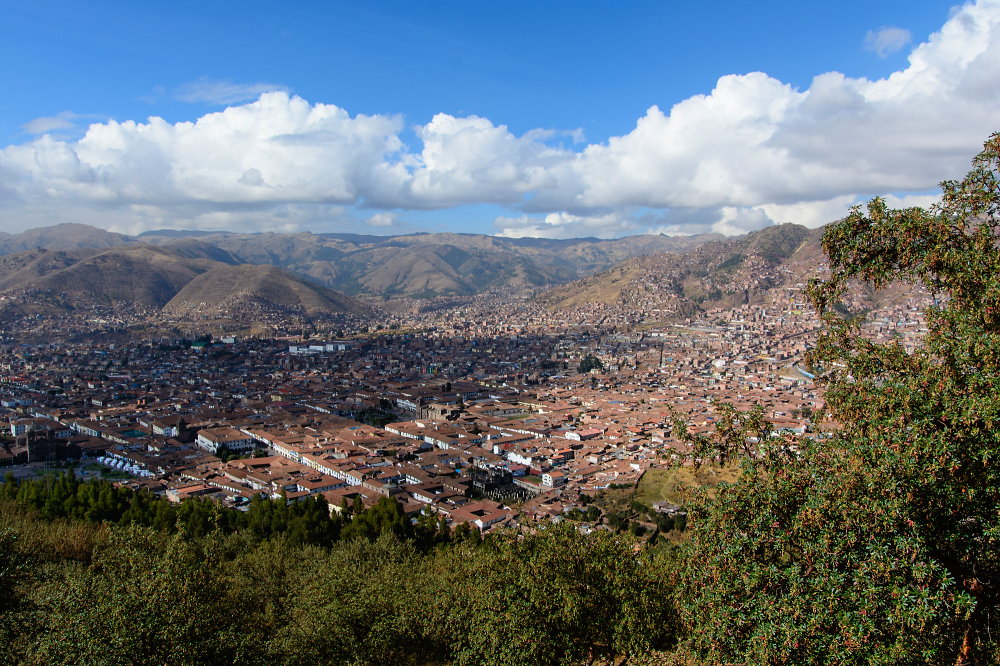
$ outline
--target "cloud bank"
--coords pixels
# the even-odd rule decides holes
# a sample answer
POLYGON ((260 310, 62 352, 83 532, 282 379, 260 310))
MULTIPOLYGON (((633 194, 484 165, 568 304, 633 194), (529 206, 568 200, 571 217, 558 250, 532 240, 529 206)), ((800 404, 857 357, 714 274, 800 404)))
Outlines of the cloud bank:
MULTIPOLYGON (((402 117, 353 115, 335 105, 311 103, 283 91, 262 92, 256 100, 202 116, 196 122, 168 123, 161 119, 93 124, 79 141, 61 140, 49 134, 0 150, 0 224, 5 228, 66 221, 102 221, 101 226, 133 231, 159 227, 271 229, 342 219, 346 211, 363 208, 373 230, 391 228, 399 211, 440 209, 487 203, 510 210, 494 221, 496 234, 511 236, 616 236, 637 232, 694 233, 713 230, 736 234, 777 222, 796 222, 814 226, 839 218, 860 197, 895 192, 902 204, 931 201, 927 194, 940 180, 963 175, 986 137, 1000 127, 1000 0, 983 0, 957 9, 941 30, 910 51, 907 67, 877 81, 830 72, 816 76, 807 90, 798 90, 761 72, 721 77, 712 92, 683 100, 666 111, 652 105, 630 133, 577 150, 554 146, 555 131, 535 130, 518 137, 490 119, 439 114, 414 130, 420 146, 404 146, 402 117)), ((904 46, 909 36, 888 28, 872 34, 869 47, 880 55, 904 46)), ((258 92, 234 85, 231 89, 191 90, 195 98, 218 101, 258 92)), ((43 119, 55 130, 62 118, 43 119)))

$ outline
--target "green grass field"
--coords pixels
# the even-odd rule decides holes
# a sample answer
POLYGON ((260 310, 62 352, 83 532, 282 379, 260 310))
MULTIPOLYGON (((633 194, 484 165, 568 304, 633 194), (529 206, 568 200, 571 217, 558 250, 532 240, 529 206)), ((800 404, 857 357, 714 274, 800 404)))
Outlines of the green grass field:
POLYGON ((693 467, 686 466, 678 469, 666 470, 649 470, 645 472, 636 491, 635 500, 648 506, 664 500, 679 505, 684 501, 684 488, 704 487, 709 489, 709 494, 714 495, 713 489, 721 482, 733 482, 736 478, 736 469, 731 467, 715 469, 704 467, 697 470, 693 467))

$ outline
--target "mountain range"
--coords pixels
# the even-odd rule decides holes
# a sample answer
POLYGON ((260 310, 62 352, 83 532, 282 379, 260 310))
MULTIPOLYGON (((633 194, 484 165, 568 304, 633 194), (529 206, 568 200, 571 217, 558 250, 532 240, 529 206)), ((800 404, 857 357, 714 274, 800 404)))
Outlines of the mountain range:
POLYGON ((218 251, 181 246, 178 250, 142 243, 131 243, 102 249, 88 248, 65 250, 36 249, 0 256, 0 292, 6 295, 0 314, 3 319, 30 314, 58 314, 93 305, 138 310, 176 312, 192 305, 203 309, 251 302, 284 309, 293 308, 308 313, 324 312, 371 315, 371 308, 343 294, 323 287, 283 269, 271 266, 238 265, 218 260, 218 251), (33 297, 23 302, 15 296, 29 292, 33 297))
POLYGON ((64 224, 0 237, 0 256, 37 249, 64 250, 158 247, 190 259, 206 259, 231 265, 250 264, 280 267, 316 284, 351 295, 387 299, 401 297, 426 298, 445 295, 472 295, 493 289, 532 289, 565 283, 608 268, 633 257, 665 252, 684 253, 705 243, 726 238, 718 233, 676 238, 663 235, 631 236, 615 240, 585 239, 557 240, 527 238, 513 239, 483 235, 446 233, 396 236, 374 236, 350 234, 276 233, 242 234, 168 230, 150 231, 135 237, 112 233, 83 224, 64 224))
POLYGON ((770 289, 801 284, 822 265, 821 230, 785 223, 738 237, 710 234, 689 237, 633 236, 615 240, 583 239, 564 240, 499 238, 485 235, 447 233, 381 237, 348 234, 276 233, 245 234, 159 230, 132 237, 81 225, 62 225, 0 237, 0 294, 29 290, 47 295, 42 313, 70 310, 80 304, 129 306, 180 315, 253 303, 310 313, 373 314, 370 304, 404 297, 467 296, 498 289, 528 295, 551 311, 600 302, 662 313, 664 319, 690 316, 710 307, 728 307, 765 300, 770 289))

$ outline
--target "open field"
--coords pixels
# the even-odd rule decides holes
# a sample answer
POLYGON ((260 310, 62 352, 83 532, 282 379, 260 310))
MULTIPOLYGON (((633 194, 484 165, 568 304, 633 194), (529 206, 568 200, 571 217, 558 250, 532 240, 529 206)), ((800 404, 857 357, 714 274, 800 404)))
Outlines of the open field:
POLYGON ((630 503, 633 497, 633 491, 631 488, 609 489, 600 490, 595 499, 595 504, 608 513, 631 513, 630 503))
POLYGON ((721 482, 734 482, 738 472, 734 467, 718 468, 701 467, 697 470, 689 465, 678 469, 664 470, 649 470, 645 472, 637 488, 634 499, 639 502, 648 506, 664 500, 677 505, 683 503, 685 488, 704 487, 709 489, 710 495, 714 495, 713 489, 721 482))

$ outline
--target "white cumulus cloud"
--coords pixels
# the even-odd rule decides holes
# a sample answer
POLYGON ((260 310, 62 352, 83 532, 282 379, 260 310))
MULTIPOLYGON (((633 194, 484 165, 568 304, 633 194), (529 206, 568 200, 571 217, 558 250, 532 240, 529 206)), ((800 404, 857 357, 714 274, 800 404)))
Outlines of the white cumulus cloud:
POLYGON ((408 177, 398 190, 392 182, 391 187, 373 192, 370 202, 412 208, 432 209, 472 203, 492 203, 517 204, 527 193, 557 185, 548 170, 570 157, 572 153, 548 147, 543 141, 554 133, 537 129, 517 138, 504 125, 496 126, 488 119, 477 117, 457 118, 447 114, 438 114, 426 125, 415 129, 423 144, 423 150, 404 163, 409 169, 408 177))
POLYGON ((643 228, 636 217, 623 211, 617 211, 603 214, 584 216, 573 215, 565 212, 551 213, 541 217, 525 215, 514 218, 501 216, 494 220, 494 227, 498 229, 497 236, 511 238, 535 237, 557 239, 592 237, 608 239, 639 231, 643 228))
POLYGON ((397 182, 402 176, 392 157, 403 148, 398 136, 402 125, 399 117, 358 115, 353 118, 337 106, 310 103, 280 92, 263 94, 258 101, 201 117, 198 121, 170 124, 155 116, 144 123, 129 121, 92 124, 83 138, 75 142, 60 141, 46 135, 26 144, 6 147, 0 153, 0 217, 14 216, 26 209, 65 207, 61 217, 80 215, 80 206, 102 209, 112 224, 126 224, 150 206, 160 211, 159 222, 173 215, 189 220, 226 214, 237 228, 240 219, 265 209, 280 217, 287 206, 317 204, 353 204, 376 183, 397 182))
POLYGON ((366 223, 372 226, 379 227, 388 227, 396 225, 398 217, 397 213, 384 211, 375 213, 368 218, 367 217, 366 223))
MULTIPOLYGON (((539 129, 518 136, 493 119, 439 114, 414 130, 418 145, 403 145, 401 116, 353 115, 331 104, 312 104, 288 93, 204 80, 187 90, 191 100, 236 104, 246 94, 257 100, 205 115, 194 122, 168 123, 160 118, 92 124, 82 138, 70 141, 46 133, 59 128, 60 116, 29 122, 42 136, 0 150, 0 227, 11 228, 44 219, 54 222, 92 220, 131 229, 144 225, 245 228, 271 216, 281 227, 314 225, 345 216, 327 214, 334 207, 369 209, 368 226, 385 228, 397 219, 386 211, 429 210, 489 203, 509 210, 494 221, 497 233, 509 236, 614 236, 640 232, 695 233, 712 229, 734 234, 772 223, 797 222, 814 226, 842 217, 854 202, 876 194, 895 193, 903 200, 925 201, 940 180, 962 176, 987 136, 1000 126, 1000 0, 979 0, 956 9, 940 30, 911 50, 906 67, 882 79, 853 78, 837 72, 819 73, 803 91, 761 72, 723 76, 710 92, 667 106, 652 105, 630 133, 599 143, 562 147, 555 138, 583 134, 539 129)), ((878 53, 904 47, 908 35, 886 29, 872 33, 871 46, 878 53)))

